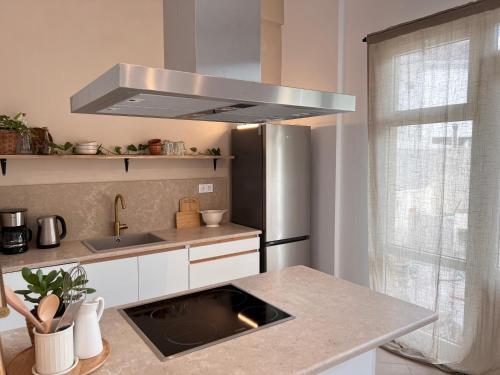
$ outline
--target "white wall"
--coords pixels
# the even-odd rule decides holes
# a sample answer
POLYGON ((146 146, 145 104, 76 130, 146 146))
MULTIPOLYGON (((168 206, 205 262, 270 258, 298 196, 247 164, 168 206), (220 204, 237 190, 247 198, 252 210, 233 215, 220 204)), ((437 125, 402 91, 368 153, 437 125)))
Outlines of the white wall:
POLYGON ((357 101, 357 109, 355 113, 344 115, 338 128, 337 139, 337 173, 336 186, 337 192, 336 239, 336 275, 365 285, 368 281, 367 226, 367 67, 366 45, 361 39, 368 34, 401 23, 466 3, 468 0, 376 0, 339 0, 340 8, 344 7, 344 48, 339 54, 339 59, 343 59, 343 79, 345 92, 356 95, 357 101))
MULTIPOLYGON (((136 1, 132 0, 52 0, 48 2, 35 0, 2 1, 0 13, 0 44, 2 51, 0 62, 0 114, 13 114, 26 111, 31 126, 48 126, 57 143, 96 140, 107 146, 143 143, 152 138, 184 140, 188 146, 195 146, 203 150, 210 147, 220 147, 225 155, 229 152, 229 124, 220 123, 129 117, 78 114, 70 113, 70 96, 115 64, 122 62, 163 68, 163 0, 136 1)), ((0 185, 7 185, 93 181, 161 179, 212 177, 228 177, 230 163, 226 161, 220 162, 215 173, 209 161, 132 161, 129 173, 124 173, 122 161, 35 161, 9 161, 7 176, 0 176, 0 185)), ((261 15, 265 21, 262 39, 265 70, 264 80, 279 80, 280 61, 274 65, 273 60, 282 58, 274 50, 280 48, 281 0, 265 0, 261 15)))
MULTIPOLYGON (((80 1, 76 0, 55 0, 48 2, 29 0, 3 1, 0 13, 0 44, 3 50, 0 62, 0 113, 12 114, 25 111, 32 126, 48 126, 56 142, 91 140, 97 140, 107 146, 140 143, 152 138, 183 140, 188 144, 202 149, 219 146, 227 153, 229 144, 228 125, 220 123, 207 123, 141 118, 74 114, 70 113, 69 97, 93 79, 118 62, 125 62, 163 68, 163 13, 162 0, 135 1, 131 0, 80 1)), ((227 176, 229 163, 224 161, 214 174, 211 163, 203 161, 139 161, 131 162, 129 173, 124 173, 122 161, 73 161, 8 161, 7 176, 0 176, 0 185, 35 184, 39 183, 180 178, 227 176)))
MULTIPOLYGON (((76 0, 54 0, 47 2, 32 0, 3 1, 0 13, 0 44, 3 50, 0 62, 0 113, 12 114, 19 111, 26 112, 32 126, 48 126, 56 142, 91 140, 97 140, 107 146, 140 143, 152 138, 184 140, 187 144, 203 148, 220 146, 227 154, 229 144, 228 125, 220 123, 204 123, 144 118, 70 114, 69 97, 83 86, 118 62, 125 62, 163 68, 163 25, 162 0, 135 1, 131 0, 80 1, 76 0)), ((202 161, 139 161, 131 162, 129 174, 125 173, 121 161, 8 161, 8 176, 0 176, 0 185, 29 184, 67 182, 179 178, 227 176, 229 163, 223 162, 220 169, 214 173, 210 163, 202 161)))
MULTIPOLYGON (((330 91, 336 91, 337 81, 337 45, 336 41, 337 29, 337 1, 327 0, 285 0, 284 23, 282 30, 282 84, 292 86, 330 91)), ((335 146, 336 140, 335 115, 327 118, 315 119, 295 120, 288 123, 312 125, 312 191, 311 230, 312 265, 319 270, 333 274, 334 250, 335 174, 335 146)))
POLYGON ((355 95, 357 102, 357 112, 337 118, 307 119, 299 122, 313 126, 313 173, 312 232, 313 266, 321 270, 361 284, 368 284, 367 218, 367 45, 361 41, 368 34, 401 23, 465 3, 468 0, 376 0, 311 0, 306 2, 299 0, 285 0, 285 21, 282 31, 282 83, 286 85, 343 92, 355 95))

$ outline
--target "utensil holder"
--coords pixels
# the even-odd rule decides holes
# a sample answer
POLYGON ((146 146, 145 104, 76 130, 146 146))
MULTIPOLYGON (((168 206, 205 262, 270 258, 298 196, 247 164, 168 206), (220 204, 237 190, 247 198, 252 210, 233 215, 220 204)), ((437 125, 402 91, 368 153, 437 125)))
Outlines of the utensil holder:
MULTIPOLYGON (((46 375, 62 372, 71 368, 75 360, 73 334, 74 323, 67 328, 55 333, 44 334, 37 332, 34 327, 33 331, 35 338, 35 366, 37 374, 46 375)), ((54 328, 58 321, 54 321, 51 326, 54 328)))

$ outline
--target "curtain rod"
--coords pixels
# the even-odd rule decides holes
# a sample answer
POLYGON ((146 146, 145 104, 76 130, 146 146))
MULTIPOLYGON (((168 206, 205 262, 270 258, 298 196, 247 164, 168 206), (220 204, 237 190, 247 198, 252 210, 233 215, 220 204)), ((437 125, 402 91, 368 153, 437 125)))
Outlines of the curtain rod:
POLYGON ((457 19, 469 16, 498 8, 500 7, 500 0, 479 0, 452 8, 427 16, 384 29, 367 35, 367 36, 361 40, 368 43, 376 43, 426 28, 453 21, 457 19))

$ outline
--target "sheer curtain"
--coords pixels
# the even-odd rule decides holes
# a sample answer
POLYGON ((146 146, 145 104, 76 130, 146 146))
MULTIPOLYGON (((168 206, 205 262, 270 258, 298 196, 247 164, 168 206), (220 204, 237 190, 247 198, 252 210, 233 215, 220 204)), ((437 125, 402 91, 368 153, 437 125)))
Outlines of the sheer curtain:
POLYGON ((372 287, 376 290, 439 312, 439 321, 392 343, 391 348, 413 357, 421 357, 443 368, 473 374, 500 374, 500 147, 500 9, 495 9, 378 42, 369 44, 369 218, 370 275, 372 287))

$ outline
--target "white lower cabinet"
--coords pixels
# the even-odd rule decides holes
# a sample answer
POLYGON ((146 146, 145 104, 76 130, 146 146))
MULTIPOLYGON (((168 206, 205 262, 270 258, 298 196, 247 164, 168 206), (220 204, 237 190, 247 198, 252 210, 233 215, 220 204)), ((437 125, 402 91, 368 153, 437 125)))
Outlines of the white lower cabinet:
POLYGON ((189 272, 190 276, 189 281, 189 285, 192 289, 225 282, 239 278, 259 274, 259 254, 260 240, 258 236, 255 237, 243 238, 227 241, 218 242, 210 244, 190 246, 189 251, 189 272))
MULTIPOLYGON (((106 307, 110 307, 134 302, 138 301, 138 257, 130 257, 126 258, 82 265, 86 271, 89 281, 88 286, 97 290, 94 296, 102 296, 105 300, 106 307)), ((94 294, 88 297, 93 298, 94 294)))
MULTIPOLYGON (((197 246, 145 255, 86 264, 82 264, 88 276, 88 286, 97 290, 95 294, 89 295, 88 300, 100 295, 105 299, 106 307, 110 307, 132 303, 142 300, 152 298, 219 283, 225 282, 259 273, 259 237, 248 238, 197 246)), ((25 326, 25 319, 19 314, 11 309, 11 314, 5 319, 0 319, 0 332, 25 326)), ((26 283, 19 272, 3 274, 5 284, 14 290, 21 289, 26 289, 26 283)), ((41 268, 45 274, 52 270, 63 269, 67 271, 77 263, 69 263, 50 267, 41 268)), ((30 310, 32 305, 28 303, 30 310)))
POLYGON ((189 288, 189 270, 188 249, 183 249, 141 256, 138 258, 139 280, 139 300, 147 299, 184 291, 189 288))
MULTIPOLYGON (((26 326, 25 318, 15 311, 14 309, 10 308, 10 312, 9 316, 3 319, 0 319, 0 332, 12 329, 20 328, 26 326)), ((13 290, 27 289, 27 282, 22 278, 21 271, 16 272, 3 273, 4 283, 5 285, 13 290)), ((40 268, 44 274, 46 274, 54 270, 62 269, 66 272, 77 264, 75 263, 69 263, 53 266, 40 268)), ((33 303, 25 302, 30 310, 33 308, 33 303)), ((38 268, 33 268, 34 271, 40 269, 38 268)), ((19 296, 21 300, 23 300, 23 296, 19 296)))
POLYGON ((202 260, 190 264, 190 288, 196 288, 224 282, 239 278, 257 274, 259 273, 259 251, 233 255, 222 258, 202 260))

